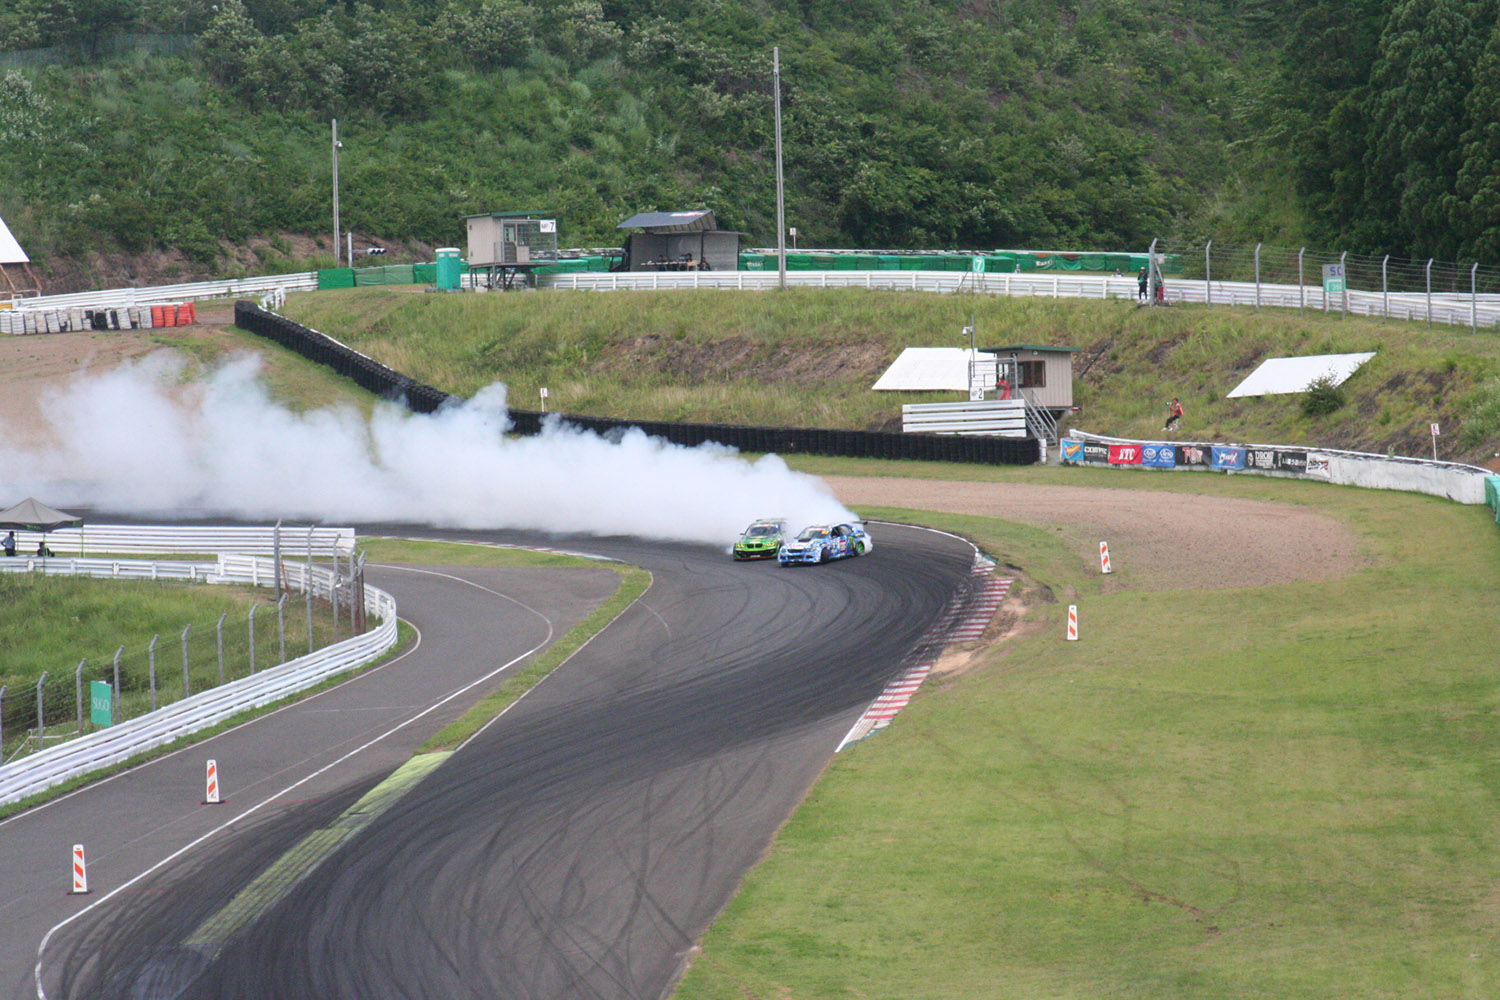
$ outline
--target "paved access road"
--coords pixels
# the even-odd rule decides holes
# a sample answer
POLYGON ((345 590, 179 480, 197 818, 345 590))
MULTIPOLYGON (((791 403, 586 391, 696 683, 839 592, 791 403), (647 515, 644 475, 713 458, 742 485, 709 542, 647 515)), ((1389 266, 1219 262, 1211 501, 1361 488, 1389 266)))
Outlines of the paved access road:
MULTIPOLYGON (((267 809, 212 837, 53 934, 42 958, 48 996, 230 998, 658 998, 670 987, 695 941, 816 777, 845 731, 935 623, 967 580, 972 549, 957 539, 915 529, 879 526, 873 555, 819 567, 781 569, 773 563, 738 564, 714 550, 606 538, 555 543, 620 557, 652 570, 655 582, 640 602, 480 736, 397 795, 378 781, 401 763, 396 748, 381 754, 383 766, 340 781, 325 771, 306 803, 267 809)), ((419 621, 427 641, 451 625, 462 633, 447 656, 498 659, 487 638, 470 634, 468 615, 445 610, 419 621)), ((269 732, 260 746, 267 753, 298 740, 295 732, 269 732)), ((413 613, 405 584, 385 577, 407 617, 413 613)), ((116 877, 149 867, 143 848, 116 877)), ((516 541, 514 534, 450 533, 454 537, 516 541)))

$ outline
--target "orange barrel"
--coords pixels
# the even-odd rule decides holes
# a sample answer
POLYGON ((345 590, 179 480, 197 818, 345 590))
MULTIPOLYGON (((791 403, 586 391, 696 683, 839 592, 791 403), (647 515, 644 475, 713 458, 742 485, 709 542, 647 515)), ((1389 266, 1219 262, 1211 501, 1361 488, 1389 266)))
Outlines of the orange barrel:
POLYGON ((168 325, 165 318, 165 307, 158 305, 151 307, 151 323, 152 327, 162 327, 168 325))
POLYGON ((195 303, 190 301, 179 306, 178 315, 179 322, 182 324, 192 324, 196 323, 195 303))

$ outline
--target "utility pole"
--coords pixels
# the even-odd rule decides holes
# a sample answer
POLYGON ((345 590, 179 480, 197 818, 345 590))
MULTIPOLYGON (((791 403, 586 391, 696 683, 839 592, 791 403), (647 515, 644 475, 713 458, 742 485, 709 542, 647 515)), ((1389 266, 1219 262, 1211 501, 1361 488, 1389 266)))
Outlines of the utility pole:
POLYGON ((333 119, 331 140, 332 172, 333 226, 333 249, 335 257, 335 267, 339 266, 341 253, 342 231, 340 216, 339 191, 339 151, 342 145, 338 139, 337 119, 333 119))
POLYGON ((773 72, 776 182, 776 212, 779 288, 784 289, 786 285, 786 233, 784 196, 780 83, 779 47, 773 47, 773 72))

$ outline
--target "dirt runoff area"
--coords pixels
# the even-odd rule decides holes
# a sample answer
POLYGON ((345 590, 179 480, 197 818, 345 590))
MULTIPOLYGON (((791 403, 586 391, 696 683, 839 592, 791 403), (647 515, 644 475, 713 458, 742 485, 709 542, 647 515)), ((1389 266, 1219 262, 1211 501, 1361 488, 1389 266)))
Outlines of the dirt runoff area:
POLYGON ((842 502, 854 508, 877 505, 992 517, 1058 530, 1058 536, 1094 574, 1098 572, 1098 545, 1105 540, 1117 575, 1126 569, 1133 589, 1188 589, 1249 587, 1341 577, 1365 564, 1357 534, 1341 521, 1312 509, 1274 502, 1157 491, 1003 483, 829 476, 823 477, 842 502))

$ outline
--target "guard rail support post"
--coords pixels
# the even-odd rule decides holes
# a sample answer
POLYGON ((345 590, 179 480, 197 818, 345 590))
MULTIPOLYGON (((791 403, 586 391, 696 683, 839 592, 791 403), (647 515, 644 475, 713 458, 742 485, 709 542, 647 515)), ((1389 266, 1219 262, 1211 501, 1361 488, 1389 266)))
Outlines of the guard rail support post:
POLYGON ((1341 300, 1340 317, 1342 319, 1346 318, 1348 307, 1348 278, 1345 263, 1348 251, 1343 251, 1340 257, 1340 273, 1343 277, 1341 300))
POLYGON ((279 648, 279 662, 286 662, 285 643, 285 616, 284 612, 287 594, 283 593, 279 597, 277 605, 278 636, 279 648))
POLYGON ((38 750, 44 748, 45 733, 44 710, 44 685, 48 671, 43 671, 37 683, 36 695, 38 736, 38 750))
POLYGON ((80 661, 75 671, 75 686, 76 714, 80 733, 83 728, 84 717, 83 706, 83 686, 82 675, 87 662, 86 657, 80 661))
POLYGON ((191 624, 184 626, 181 636, 181 642, 183 669, 184 693, 183 697, 187 698, 191 693, 188 642, 191 624))
POLYGON ((249 646, 249 674, 254 675, 256 671, 255 622, 255 615, 258 604, 252 604, 249 611, 248 620, 249 646))
POLYGON ((1205 303, 1212 306, 1211 273, 1211 251, 1212 241, 1210 238, 1205 245, 1205 303))
POLYGON ((1254 253, 1255 295, 1255 308, 1259 310, 1261 303, 1261 282, 1260 255, 1262 244, 1257 242, 1254 253))
POLYGON ((5 695, 8 685, 0 684, 0 756, 3 756, 4 736, 4 701, 5 695))
POLYGON ((1304 261, 1305 247, 1301 247, 1298 252, 1298 275, 1299 297, 1299 311, 1305 311, 1305 293, 1304 270, 1304 261))
POLYGON ((216 636, 218 671, 218 685, 224 684, 224 660, 223 637, 223 628, 224 622, 227 617, 227 611, 219 617, 216 627, 216 636))
POLYGON ((1471 285, 1471 332, 1477 333, 1477 286, 1476 281, 1478 262, 1476 261, 1472 266, 1470 271, 1471 285))
POLYGON ((338 605, 338 593, 341 580, 339 558, 336 545, 332 557, 332 575, 330 585, 331 618, 333 631, 331 636, 333 643, 338 641, 339 610, 338 605))
POLYGON ((306 587, 306 616, 308 647, 308 654, 314 652, 313 614, 313 527, 309 525, 307 540, 306 587))
POLYGON ((1433 262, 1431 257, 1425 267, 1426 301, 1426 319, 1429 326, 1432 324, 1432 302, 1431 279, 1431 270, 1433 262))
POLYGON ((148 659, 149 681, 152 712, 157 709, 156 657, 156 646, 160 635, 154 635, 148 646, 148 659))
MULTIPOLYGON (((113 659, 113 705, 118 706, 120 698, 120 658, 123 652, 123 646, 118 647, 113 659)), ((119 721, 116 717, 113 721, 119 721)))

